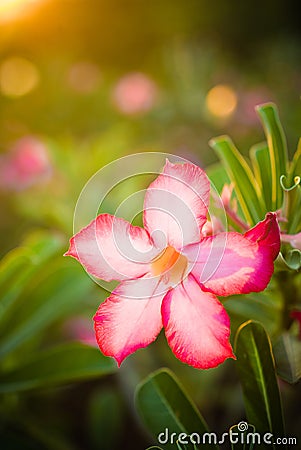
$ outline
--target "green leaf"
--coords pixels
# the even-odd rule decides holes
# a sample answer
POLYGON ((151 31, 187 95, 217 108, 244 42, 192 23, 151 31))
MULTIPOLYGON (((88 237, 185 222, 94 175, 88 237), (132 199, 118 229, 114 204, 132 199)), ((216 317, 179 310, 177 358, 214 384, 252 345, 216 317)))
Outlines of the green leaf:
POLYGON ((27 285, 15 302, 15 308, 10 310, 10 314, 7 318, 6 324, 2 326, 0 341, 0 356, 3 356, 14 350, 30 339, 38 336, 38 333, 43 332, 51 323, 64 317, 78 312, 84 310, 85 306, 84 300, 90 296, 93 285, 88 276, 84 274, 80 266, 76 265, 62 257, 59 257, 46 266, 41 267, 41 271, 38 276, 27 285))
POLYGON ((289 175, 289 183, 291 184, 294 178, 297 176, 301 177, 301 137, 298 142, 297 150, 296 151, 293 157, 293 159, 291 163, 290 162, 289 175))
POLYGON ((281 271, 288 271, 297 270, 294 268, 299 265, 298 264, 296 265, 296 259, 299 257, 296 255, 290 255, 289 257, 288 254, 294 252, 295 249, 294 249, 284 255, 281 251, 279 254, 276 260, 275 261, 275 269, 277 269, 281 271), (288 261, 286 260, 287 256, 288 256, 289 259, 288 261), (291 265, 292 262, 292 267, 291 265))
POLYGON ((300 250, 296 249, 293 249, 288 252, 285 257, 285 261, 289 268, 293 270, 299 270, 301 267, 301 254, 300 250))
POLYGON ((262 200, 259 186, 249 166, 246 161, 234 145, 231 139, 227 136, 220 136, 209 141, 209 145, 214 149, 224 165, 231 180, 233 182, 236 194, 244 215, 249 224, 252 225, 263 219, 265 214, 265 208, 262 200))
POLYGON ((288 186, 286 184, 286 176, 282 175, 280 178, 280 183, 282 188, 284 192, 283 211, 284 216, 287 218, 287 224, 285 228, 287 228, 288 233, 293 234, 300 230, 301 224, 301 195, 300 176, 295 176, 288 186))
POLYGON ((265 202, 265 207, 266 211, 272 211, 272 194, 271 171, 271 163, 270 159, 269 150, 266 142, 262 142, 251 147, 250 152, 250 157, 252 164, 255 178, 257 182, 265 202))
POLYGON ((283 196, 283 192, 280 185, 280 179, 281 175, 287 175, 288 156, 286 138, 280 121, 277 107, 272 103, 267 103, 258 106, 256 108, 262 123, 266 136, 269 150, 271 165, 272 193, 272 210, 277 210, 282 206, 283 196))
POLYGON ((95 378, 112 373, 116 370, 116 364, 112 359, 104 356, 100 353, 99 349, 81 344, 72 342, 58 347, 43 351, 31 356, 26 362, 0 375, 0 393, 23 391, 85 380, 95 378))
MULTIPOLYGON (((153 373, 138 386, 136 393, 136 406, 147 428, 157 440, 161 433, 161 443, 159 439, 159 444, 162 444, 164 449, 174 450, 175 444, 181 433, 189 434, 196 433, 201 436, 208 431, 207 425, 194 404, 185 392, 183 388, 172 372, 166 369, 162 369, 153 373)), ((203 444, 202 443, 195 446, 196 449, 203 448, 218 448, 207 443, 203 444)))
POLYGON ((237 329, 247 320, 260 321, 271 336, 272 336, 278 333, 282 326, 283 304, 283 298, 278 287, 272 284, 265 291, 261 292, 252 293, 244 295, 238 295, 229 297, 224 301, 224 305, 231 318, 231 327, 233 331, 237 329))
POLYGON ((29 235, 24 242, 22 247, 18 247, 7 254, 0 262, 0 322, 7 322, 7 315, 24 287, 40 270, 41 266, 48 261, 62 249, 62 240, 60 236, 54 235, 41 231, 37 231, 29 235))
POLYGON ((231 181, 223 165, 219 162, 220 163, 213 164, 206 168, 206 173, 218 192, 221 192, 224 185, 226 184, 230 184, 231 181))
POLYGON ((279 337, 275 343, 273 347, 275 357, 277 372, 281 378, 289 383, 296 383, 301 377, 301 342, 299 338, 287 332, 279 337))
POLYGON ((279 390, 275 373, 275 369, 270 340, 266 332, 259 322, 248 321, 241 326, 237 333, 235 341, 235 351, 237 358, 237 365, 239 377, 242 385, 245 406, 248 422, 255 427, 256 431, 262 433, 270 432, 275 436, 284 436, 284 429, 281 402, 279 390))

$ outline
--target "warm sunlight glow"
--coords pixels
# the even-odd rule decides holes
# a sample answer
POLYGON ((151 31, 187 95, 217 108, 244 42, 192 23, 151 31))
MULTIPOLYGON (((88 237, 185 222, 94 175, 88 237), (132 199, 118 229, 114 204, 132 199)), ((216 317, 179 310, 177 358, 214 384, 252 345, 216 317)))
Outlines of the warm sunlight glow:
POLYGON ((229 86, 220 84, 212 88, 208 93, 206 97, 206 104, 207 108, 211 114, 217 117, 224 118, 231 115, 235 111, 237 104, 237 98, 236 94, 233 89, 229 86))
POLYGON ((41 2, 43 0, 0 0, 0 22, 4 22, 15 19, 16 18, 26 12, 28 12, 29 8, 33 8, 36 4, 41 2))
POLYGON ((19 57, 11 57, 6 59, 1 63, 0 68, 0 90, 3 95, 14 98, 16 97, 20 97, 29 93, 38 85, 39 81, 39 74, 38 70, 34 64, 26 59, 19 57))

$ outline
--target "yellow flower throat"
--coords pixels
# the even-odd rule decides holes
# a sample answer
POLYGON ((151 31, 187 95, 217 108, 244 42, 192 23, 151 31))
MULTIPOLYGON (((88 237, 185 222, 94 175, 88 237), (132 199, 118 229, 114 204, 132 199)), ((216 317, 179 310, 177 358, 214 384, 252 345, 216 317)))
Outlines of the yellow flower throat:
POLYGON ((186 257, 178 252, 171 246, 167 246, 163 252, 152 262, 151 267, 151 271, 154 276, 158 276, 161 275, 165 283, 172 283, 172 284, 180 282, 183 278, 185 274, 188 265, 188 261, 186 257))

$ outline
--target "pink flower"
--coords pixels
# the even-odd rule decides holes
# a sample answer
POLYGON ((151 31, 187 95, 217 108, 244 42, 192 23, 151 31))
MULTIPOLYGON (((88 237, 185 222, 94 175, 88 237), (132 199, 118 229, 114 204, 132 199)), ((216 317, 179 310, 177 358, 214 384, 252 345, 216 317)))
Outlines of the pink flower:
POLYGON ((247 91, 241 93, 241 103, 239 108, 237 111, 237 115, 240 121, 246 124, 251 125, 257 125, 258 121, 258 116, 257 116, 255 107, 260 104, 271 101, 272 97, 273 97, 272 92, 269 91, 266 86, 261 86, 259 85, 254 88, 247 91))
POLYGON ((281 241, 287 243, 288 243, 293 247, 301 251, 301 232, 299 232, 299 233, 291 235, 283 233, 281 233, 281 241))
POLYGON ((224 227, 220 219, 219 218, 212 215, 210 218, 211 219, 207 221, 202 228, 202 234, 204 237, 209 236, 215 234, 218 232, 224 231, 224 227))
POLYGON ((144 74, 138 72, 136 73, 131 73, 121 78, 115 87, 113 93, 113 100, 116 106, 122 113, 130 115, 149 111, 154 106, 157 95, 157 88, 154 82, 144 74))
POLYGON ((97 343, 94 332, 90 325, 90 320, 85 317, 74 317, 66 322, 64 328, 65 334, 69 337, 73 339, 77 340, 87 345, 93 346, 97 347, 97 343))
POLYGON ((122 219, 108 214, 101 214, 70 240, 70 248, 66 254, 76 258, 90 274, 107 281, 118 280, 120 284, 99 308, 94 318, 96 336, 100 349, 105 355, 114 357, 119 365, 130 354, 154 341, 163 326, 170 347, 175 355, 183 362, 197 368, 209 368, 217 366, 227 358, 235 358, 229 341, 230 331, 230 320, 223 306, 216 297, 264 290, 273 274, 273 261, 279 252, 280 244, 279 229, 275 214, 269 212, 265 219, 243 235, 235 232, 217 234, 213 236, 203 236, 201 230, 206 221, 210 184, 206 174, 198 167, 190 163, 172 164, 167 160, 163 171, 147 189, 144 202, 144 228, 134 226, 122 219))
POLYGON ((0 186, 1 188, 15 191, 19 191, 27 188, 35 184, 47 180, 51 172, 51 166, 46 148, 44 144, 36 138, 29 136, 27 136, 16 142, 10 153, 4 156, 0 162, 0 176, 1 181, 0 186))

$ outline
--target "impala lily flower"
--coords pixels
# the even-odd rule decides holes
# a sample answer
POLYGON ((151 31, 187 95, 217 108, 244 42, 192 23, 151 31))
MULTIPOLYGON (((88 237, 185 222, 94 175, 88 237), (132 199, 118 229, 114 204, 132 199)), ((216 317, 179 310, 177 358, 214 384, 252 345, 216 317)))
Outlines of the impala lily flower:
POLYGON ((278 254, 280 245, 279 230, 275 214, 268 213, 265 219, 243 235, 235 232, 225 232, 212 236, 204 236, 201 229, 205 226, 209 199, 210 183, 205 173, 198 167, 190 163, 172 164, 167 160, 162 173, 150 185, 145 194, 143 219, 144 228, 134 226, 122 219, 108 214, 101 214, 86 227, 72 237, 67 255, 76 258, 90 274, 107 281, 118 280, 120 284, 99 308, 94 318, 96 336, 100 349, 105 355, 114 357, 119 365, 130 354, 154 341, 163 326, 168 343, 176 357, 181 361, 197 368, 209 368, 217 366, 227 358, 235 358, 229 341, 230 331, 230 320, 223 306, 216 297, 264 290, 273 274, 273 261, 278 254))

